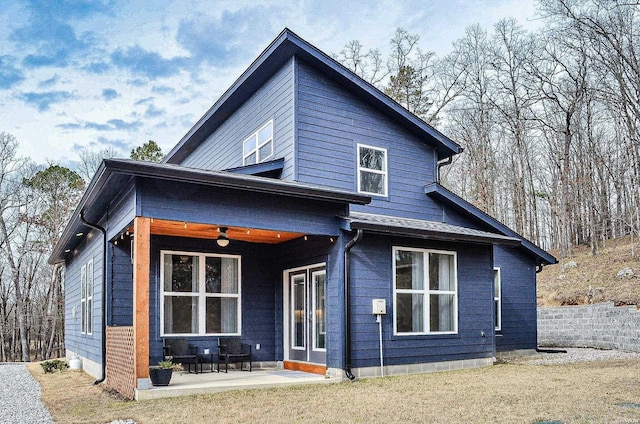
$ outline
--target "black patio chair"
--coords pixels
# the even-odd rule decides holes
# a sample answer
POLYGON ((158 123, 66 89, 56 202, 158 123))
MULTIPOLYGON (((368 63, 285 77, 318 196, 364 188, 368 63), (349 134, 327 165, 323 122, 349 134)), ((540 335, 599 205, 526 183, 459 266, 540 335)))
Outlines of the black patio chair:
MULTIPOLYGON (((189 345, 187 339, 183 338, 164 338, 163 354, 165 360, 170 360, 175 364, 182 364, 183 367, 187 365, 187 370, 190 374, 192 365, 194 365, 194 372, 198 373, 199 358, 197 352, 197 347, 189 345)), ((202 373, 202 364, 200 364, 200 373, 202 373)))
POLYGON ((252 372, 252 349, 250 344, 241 343, 240 338, 218 338, 218 361, 217 365, 218 373, 220 370, 220 364, 222 361, 225 365, 225 373, 228 373, 228 363, 240 363, 241 365, 240 370, 252 372), (248 362, 249 366, 248 370, 244 368, 244 362, 248 362))

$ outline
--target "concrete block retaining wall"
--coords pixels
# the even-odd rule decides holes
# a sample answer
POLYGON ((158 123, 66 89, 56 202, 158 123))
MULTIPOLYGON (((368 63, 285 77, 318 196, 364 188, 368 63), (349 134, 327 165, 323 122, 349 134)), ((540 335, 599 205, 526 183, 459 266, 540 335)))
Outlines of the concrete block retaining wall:
POLYGON ((539 307, 537 312, 538 322, 538 346, 567 347, 586 347, 604 349, 614 349, 625 351, 640 352, 640 313, 635 306, 625 306, 615 307, 613 302, 590 305, 551 307, 539 307))

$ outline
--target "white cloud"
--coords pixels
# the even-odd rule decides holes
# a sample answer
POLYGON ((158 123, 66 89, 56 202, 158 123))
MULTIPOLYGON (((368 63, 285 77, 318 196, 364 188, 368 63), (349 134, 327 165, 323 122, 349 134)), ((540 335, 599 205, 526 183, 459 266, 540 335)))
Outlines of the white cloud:
POLYGON ((167 153, 198 119, 285 26, 329 54, 339 52, 347 41, 358 39, 367 48, 387 50, 397 26, 421 35, 421 48, 443 54, 449 51, 453 40, 463 36, 465 27, 477 22, 487 29, 500 18, 514 16, 523 24, 535 27, 533 1, 483 0, 392 0, 370 1, 302 0, 287 2, 276 0, 217 0, 213 2, 202 0, 124 0, 66 3, 27 2, 20 0, 5 0, 0 15, 0 24, 5 30, 0 35, 0 108, 0 130, 17 136, 22 154, 42 163, 49 159, 70 163, 78 157, 74 146, 114 146, 127 156, 130 149, 152 139, 167 153))

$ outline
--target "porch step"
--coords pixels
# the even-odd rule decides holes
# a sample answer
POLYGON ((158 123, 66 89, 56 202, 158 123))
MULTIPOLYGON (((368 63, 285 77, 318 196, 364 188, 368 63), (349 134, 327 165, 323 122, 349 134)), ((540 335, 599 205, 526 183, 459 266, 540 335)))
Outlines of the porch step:
POLYGON ((303 371, 304 372, 322 375, 325 375, 327 370, 326 366, 308 363, 303 362, 285 361, 283 363, 283 368, 287 370, 303 371))

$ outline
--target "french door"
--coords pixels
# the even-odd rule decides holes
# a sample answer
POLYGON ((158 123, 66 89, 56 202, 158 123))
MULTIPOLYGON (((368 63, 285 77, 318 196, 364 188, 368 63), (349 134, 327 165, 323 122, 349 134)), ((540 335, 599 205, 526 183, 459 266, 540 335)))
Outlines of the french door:
POLYGON ((285 289, 286 302, 285 333, 287 338, 288 360, 308 362, 316 364, 326 364, 326 272, 324 264, 309 267, 292 269, 286 272, 285 289))

